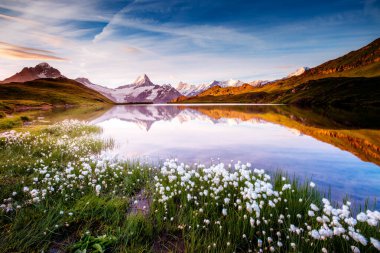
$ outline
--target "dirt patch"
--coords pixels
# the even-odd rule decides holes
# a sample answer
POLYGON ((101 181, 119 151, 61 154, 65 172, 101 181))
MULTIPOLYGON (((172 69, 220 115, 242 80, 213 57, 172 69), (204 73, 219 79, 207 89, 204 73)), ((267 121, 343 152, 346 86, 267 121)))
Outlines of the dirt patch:
POLYGON ((132 197, 129 210, 128 209, 128 214, 135 214, 140 213, 146 216, 149 214, 150 207, 151 203, 151 198, 144 189, 141 189, 137 194, 132 197))
POLYGON ((75 234, 71 234, 71 235, 67 233, 68 234, 61 235, 61 236, 54 239, 53 241, 49 246, 48 253, 62 253, 67 252, 67 248, 77 240, 77 236, 75 234))
POLYGON ((155 253, 167 253, 171 252, 176 253, 184 253, 185 251, 185 244, 181 234, 177 234, 179 235, 163 234, 158 236, 154 242, 152 250, 155 253))

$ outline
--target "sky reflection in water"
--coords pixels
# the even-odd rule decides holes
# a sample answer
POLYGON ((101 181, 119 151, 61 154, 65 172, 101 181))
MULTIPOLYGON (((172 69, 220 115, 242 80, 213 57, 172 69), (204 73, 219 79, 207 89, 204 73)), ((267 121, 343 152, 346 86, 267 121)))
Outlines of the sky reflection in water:
MULTIPOLYGON (((117 147, 114 152, 127 158, 153 161, 157 161, 167 158, 178 158, 180 162, 191 163, 198 162, 209 164, 218 159, 226 164, 237 161, 250 162, 257 168, 263 168, 269 171, 280 169, 300 178, 311 178, 320 187, 327 191, 330 186, 333 199, 340 199, 347 194, 356 202, 363 204, 366 197, 380 199, 380 167, 373 163, 365 162, 348 152, 304 134, 299 130, 272 123, 255 116, 254 112, 246 111, 243 116, 234 110, 233 106, 225 107, 219 106, 216 116, 213 107, 204 106, 200 109, 192 107, 162 106, 117 106, 112 108, 93 122, 100 126, 104 129, 103 136, 113 138, 116 142, 117 147)), ((377 199, 378 210, 380 201, 377 199)))

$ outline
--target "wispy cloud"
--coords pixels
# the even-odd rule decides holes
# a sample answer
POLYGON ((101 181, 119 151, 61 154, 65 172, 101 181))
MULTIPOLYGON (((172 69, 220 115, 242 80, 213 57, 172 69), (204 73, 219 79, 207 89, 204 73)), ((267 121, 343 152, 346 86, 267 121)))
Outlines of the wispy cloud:
POLYGON ((55 56, 53 52, 46 50, 39 49, 19 46, 3 42, 0 41, 0 57, 12 59, 34 60, 43 60, 62 61, 66 61, 67 59, 56 56, 55 56))
POLYGON ((302 66, 314 66, 329 58, 334 57, 365 44, 378 36, 379 19, 376 18, 379 8, 379 0, 347 1, 343 0, 333 1, 325 0, 304 4, 284 4, 282 0, 263 1, 265 2, 239 0, 233 2, 227 0, 213 1, 169 0, 164 1, 146 0, 66 0, 40 0, 36 1, 14 0, 0 1, 0 32, 1 36, 0 53, 1 79, 25 66, 29 66, 42 61, 55 61, 54 66, 70 77, 85 76, 97 83, 110 86, 116 86, 132 82, 140 73, 146 73, 157 83, 174 83, 182 80, 192 83, 207 82, 216 79, 240 78, 246 81, 256 79, 274 79, 287 75, 289 71, 302 66), (281 68, 277 66, 290 66, 281 68))
POLYGON ((13 16, 9 15, 3 14, 0 13, 0 19, 2 19, 6 20, 10 22, 16 22, 28 25, 34 26, 38 25, 38 23, 34 21, 13 16))

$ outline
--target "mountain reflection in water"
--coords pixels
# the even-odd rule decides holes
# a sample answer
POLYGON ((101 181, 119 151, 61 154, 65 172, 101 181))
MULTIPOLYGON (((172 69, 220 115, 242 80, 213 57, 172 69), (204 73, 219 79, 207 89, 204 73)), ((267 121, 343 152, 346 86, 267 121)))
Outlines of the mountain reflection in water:
POLYGON ((380 199, 380 128, 376 118, 377 112, 362 114, 337 109, 326 111, 316 111, 286 106, 228 105, 134 105, 132 106, 115 106, 91 121, 104 129, 103 136, 115 139, 117 146, 113 152, 129 159, 156 161, 168 158, 177 158, 182 162, 198 162, 209 164, 218 160, 228 164, 232 160, 252 163, 255 167, 273 171, 280 169, 290 174, 302 178, 311 178, 324 189, 331 187, 333 198, 343 197, 347 194, 357 201, 364 202, 365 197, 380 199))

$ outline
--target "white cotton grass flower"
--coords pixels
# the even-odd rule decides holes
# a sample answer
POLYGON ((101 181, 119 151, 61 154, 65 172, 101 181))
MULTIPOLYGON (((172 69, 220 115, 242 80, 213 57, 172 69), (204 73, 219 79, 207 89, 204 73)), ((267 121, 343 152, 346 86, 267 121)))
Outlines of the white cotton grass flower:
POLYGON ((97 195, 99 195, 102 188, 101 185, 96 185, 95 190, 97 195))
POLYGON ((370 218, 370 219, 367 220, 367 224, 373 227, 376 227, 378 225, 378 221, 375 219, 370 218))
POLYGON ((367 240, 364 236, 357 232, 351 231, 348 232, 348 233, 350 237, 356 241, 356 242, 360 242, 363 246, 366 246, 367 244, 367 240))
MULTIPOLYGON (((322 248, 322 252, 333 251, 334 244, 328 244, 333 240, 342 240, 349 245, 360 245, 364 250, 378 248, 379 242, 372 233, 380 221, 380 212, 367 210, 356 215, 352 213, 349 201, 340 207, 332 206, 328 199, 317 200, 311 194, 314 190, 299 191, 298 187, 285 177, 273 179, 264 170, 251 168, 250 165, 239 162, 231 166, 220 163, 210 165, 196 164, 192 166, 180 163, 175 159, 165 161, 160 168, 148 169, 154 172, 152 179, 153 197, 155 213, 165 223, 172 223, 177 220, 178 210, 190 208, 188 224, 175 224, 178 229, 191 232, 200 229, 210 230, 216 228, 229 233, 221 244, 209 243, 210 247, 236 246, 230 239, 242 236, 247 243, 255 249, 255 235, 262 239, 256 239, 257 247, 264 251, 281 251, 281 246, 287 250, 298 247, 294 242, 302 240, 315 251, 322 248), (230 221, 236 219, 245 224, 238 236, 233 234, 234 230, 230 221), (294 202, 301 207, 299 213, 290 206, 294 202), (258 232, 252 237, 252 231, 258 232)), ((133 170, 126 172, 117 160, 112 161, 101 155, 90 155, 81 157, 81 149, 88 148, 68 135, 59 140, 59 146, 65 152, 79 156, 76 162, 67 163, 61 168, 50 166, 46 160, 50 154, 44 154, 36 166, 30 170, 32 177, 27 186, 23 181, 17 195, 9 191, 10 196, 0 203, 0 211, 14 211, 17 206, 37 205, 44 200, 59 194, 66 200, 73 200, 81 197, 90 191, 98 195, 108 193, 128 199, 123 181, 130 176, 136 176, 133 170), (25 196, 26 202, 21 202, 20 198, 25 196)), ((60 211, 61 215, 73 216, 73 213, 60 211)), ((305 184, 312 188, 316 187, 314 182, 305 184)), ((302 244, 297 251, 305 251, 302 244)), ((67 222, 58 226, 70 226, 67 222)), ((134 200, 136 205, 141 202, 134 200)), ((246 250, 252 253, 252 248, 246 250)), ((142 208, 149 209, 149 205, 142 208)))
POLYGON ((376 238, 371 237, 370 240, 371 244, 379 251, 380 251, 380 241, 375 239, 376 238))
POLYGON ((360 253, 360 249, 355 246, 351 246, 351 249, 353 253, 360 253))
POLYGON ((310 234, 312 238, 319 240, 321 237, 318 231, 316 230, 312 230, 310 234))
POLYGON ((357 220, 360 222, 366 222, 368 219, 367 215, 364 213, 362 212, 357 215, 357 220))
POLYGON ((316 205, 312 203, 310 206, 310 208, 314 211, 319 211, 319 209, 316 205))

